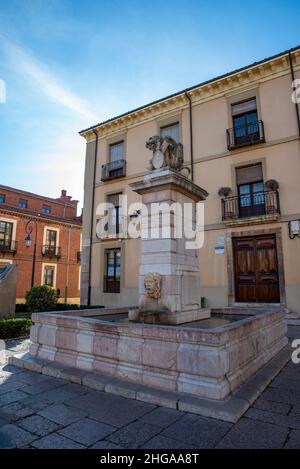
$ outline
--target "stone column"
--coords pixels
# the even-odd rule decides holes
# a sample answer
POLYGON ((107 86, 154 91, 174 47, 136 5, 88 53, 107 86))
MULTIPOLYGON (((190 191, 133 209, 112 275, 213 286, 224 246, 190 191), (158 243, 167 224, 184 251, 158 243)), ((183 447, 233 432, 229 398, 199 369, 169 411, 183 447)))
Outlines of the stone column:
POLYGON ((209 317, 211 311, 201 309, 200 290, 200 277, 198 261, 198 249, 187 249, 187 242, 192 240, 186 238, 182 224, 182 237, 177 237, 174 226, 180 215, 177 211, 171 212, 169 218, 166 214, 172 204, 177 203, 182 211, 185 225, 188 221, 187 213, 184 209, 184 204, 192 204, 193 222, 195 224, 195 204, 206 199, 207 192, 195 184, 189 179, 178 172, 167 168, 162 168, 153 171, 146 175, 143 180, 130 185, 133 190, 142 196, 142 202, 147 209, 142 215, 142 228, 148 227, 148 237, 142 229, 141 252, 141 259, 139 277, 139 311, 129 311, 129 319, 133 320, 154 323, 179 324, 209 317), (152 223, 152 227, 160 230, 159 237, 151 237, 150 222, 152 223), (161 211, 157 214, 157 208, 152 207, 154 203, 164 204, 161 211))

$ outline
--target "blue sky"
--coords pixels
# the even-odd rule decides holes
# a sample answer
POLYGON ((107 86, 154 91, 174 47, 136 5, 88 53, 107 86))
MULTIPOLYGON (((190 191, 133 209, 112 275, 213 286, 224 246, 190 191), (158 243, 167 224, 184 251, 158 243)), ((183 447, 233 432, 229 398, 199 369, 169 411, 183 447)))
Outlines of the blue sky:
POLYGON ((296 0, 248 2, 235 1, 167 0, 163 1, 107 0, 0 0, 0 78, 6 83, 6 103, 0 103, 0 183, 54 197, 64 188, 82 203, 85 148, 84 140, 78 135, 78 131, 100 121, 236 68, 264 58, 300 44, 299 26, 300 22, 300 2, 296 0))

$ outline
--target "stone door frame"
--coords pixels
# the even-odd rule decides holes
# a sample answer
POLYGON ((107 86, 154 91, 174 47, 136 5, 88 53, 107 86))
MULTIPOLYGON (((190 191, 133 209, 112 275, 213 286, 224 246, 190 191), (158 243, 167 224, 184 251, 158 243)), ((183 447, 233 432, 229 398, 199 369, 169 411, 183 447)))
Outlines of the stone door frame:
MULTIPOLYGON (((227 269, 228 279, 228 306, 243 305, 249 305, 253 306, 258 305, 257 303, 238 303, 235 299, 235 278, 234 265, 233 242, 233 238, 246 237, 252 237, 264 235, 275 235, 276 237, 277 260, 278 266, 279 290, 280 300, 280 304, 286 307, 286 293, 285 284, 284 265, 283 254, 282 231, 281 227, 277 227, 279 228, 244 231, 236 232, 231 232, 226 234, 227 269)), ((258 303, 261 305, 267 306, 273 303, 258 303)))

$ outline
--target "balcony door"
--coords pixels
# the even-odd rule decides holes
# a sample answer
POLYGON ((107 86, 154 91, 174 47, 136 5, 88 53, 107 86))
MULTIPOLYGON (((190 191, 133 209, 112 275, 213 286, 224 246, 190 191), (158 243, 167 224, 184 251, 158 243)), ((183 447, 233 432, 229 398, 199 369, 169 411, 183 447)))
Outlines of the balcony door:
POLYGON ((107 293, 120 293, 120 273, 121 249, 109 249, 105 251, 106 257, 106 270, 104 290, 107 293))
POLYGON ((53 230, 48 230, 47 228, 46 233, 46 251, 51 254, 55 255, 56 251, 57 241, 57 231, 53 230))
POLYGON ((232 106, 232 113, 234 136, 234 141, 236 146, 240 146, 254 142, 260 139, 259 125, 255 99, 251 99, 242 103, 236 104, 232 106))
POLYGON ((255 164, 236 168, 236 177, 238 193, 238 204, 239 218, 265 215, 265 197, 262 166, 260 162, 259 164, 255 164))
POLYGON ((239 238, 233 240, 235 273, 235 298, 237 302, 256 303, 276 303, 280 301, 276 241, 275 235, 270 236, 239 238))
POLYGON ((265 214, 265 206, 264 185, 263 181, 258 181, 258 182, 246 184, 243 184, 238 187, 239 195, 239 215, 242 219, 244 217, 259 216, 265 214))
POLYGON ((123 170, 124 148, 124 141, 119 141, 121 142, 115 143, 110 145, 109 152, 109 177, 113 178, 114 177, 124 176, 123 175, 123 170))
POLYGON ((8 249, 10 249, 12 241, 13 225, 13 223, 1 221, 0 224, 0 247, 8 249))

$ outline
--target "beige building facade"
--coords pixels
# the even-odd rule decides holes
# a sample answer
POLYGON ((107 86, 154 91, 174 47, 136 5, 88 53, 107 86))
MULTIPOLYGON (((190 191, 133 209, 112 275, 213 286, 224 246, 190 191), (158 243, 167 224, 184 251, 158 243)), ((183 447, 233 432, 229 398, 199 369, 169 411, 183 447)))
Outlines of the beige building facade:
POLYGON ((144 143, 153 135, 170 136, 183 144, 184 164, 190 168, 190 178, 209 193, 205 203, 205 235, 203 248, 199 249, 200 293, 205 307, 218 307, 230 305, 282 304, 292 311, 300 314, 300 126, 296 84, 300 77, 300 48, 296 48, 193 87, 94 126, 81 132, 87 143, 86 147, 81 272, 81 303, 100 304, 107 306, 129 306, 138 304, 138 277, 140 261, 140 239, 130 239, 127 234, 126 225, 129 219, 120 196, 126 194, 128 205, 140 201, 139 195, 131 190, 130 184, 141 181, 147 172, 151 155, 144 143), (98 206, 103 202, 111 202, 115 207, 111 213, 111 229, 106 239, 97 238, 96 228, 99 221, 98 206))

